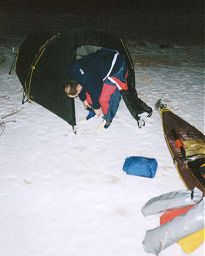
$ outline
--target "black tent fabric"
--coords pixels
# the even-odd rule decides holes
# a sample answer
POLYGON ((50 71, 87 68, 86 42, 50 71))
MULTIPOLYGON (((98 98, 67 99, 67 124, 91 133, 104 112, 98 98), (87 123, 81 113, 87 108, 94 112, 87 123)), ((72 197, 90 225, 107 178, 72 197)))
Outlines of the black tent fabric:
POLYGON ((136 99, 138 99, 137 92, 135 89, 135 77, 133 65, 131 57, 122 39, 115 37, 107 32, 91 28, 87 29, 72 29, 60 32, 53 32, 45 27, 38 27, 38 29, 31 30, 20 47, 16 65, 16 72, 23 87, 25 97, 36 102, 54 113, 65 120, 72 126, 76 126, 75 110, 74 99, 69 98, 65 95, 63 87, 65 83, 69 78, 68 70, 70 65, 76 60, 77 51, 80 47, 85 46, 105 47, 115 49, 126 56, 128 64, 128 91, 122 95, 125 102, 132 116, 137 120, 138 114, 143 112, 139 107, 139 100, 137 104, 133 104, 136 99))

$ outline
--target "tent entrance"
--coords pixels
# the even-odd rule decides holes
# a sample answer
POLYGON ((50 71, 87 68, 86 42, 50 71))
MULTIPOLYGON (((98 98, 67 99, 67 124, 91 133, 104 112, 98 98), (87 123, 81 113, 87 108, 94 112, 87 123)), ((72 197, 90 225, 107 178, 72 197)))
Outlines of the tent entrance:
POLYGON ((65 31, 59 31, 56 35, 56 31, 52 31, 52 28, 48 28, 43 26, 38 27, 31 30, 23 42, 20 48, 16 65, 16 72, 25 91, 27 89, 25 85, 29 84, 29 93, 34 101, 46 108, 60 117, 70 124, 72 126, 76 126, 75 108, 74 99, 68 98, 64 92, 64 84, 70 79, 68 71, 73 62, 102 48, 116 49, 126 57, 128 65, 128 90, 123 98, 130 112, 135 119, 138 118, 136 108, 139 106, 133 103, 137 100, 137 93, 135 89, 135 77, 134 68, 130 54, 122 40, 104 31, 98 30, 92 28, 82 29, 76 25, 76 29, 69 29, 65 31), (44 50, 37 62, 33 71, 32 67, 36 60, 36 56, 38 56, 42 46, 45 46, 44 50))
POLYGON ((76 51, 76 60, 77 60, 92 53, 93 53, 102 48, 102 47, 91 45, 82 45, 82 46, 77 48, 76 51))

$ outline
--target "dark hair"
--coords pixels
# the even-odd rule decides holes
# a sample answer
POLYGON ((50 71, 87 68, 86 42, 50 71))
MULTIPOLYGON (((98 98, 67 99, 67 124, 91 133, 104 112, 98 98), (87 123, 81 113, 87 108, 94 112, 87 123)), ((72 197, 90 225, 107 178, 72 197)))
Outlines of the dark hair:
POLYGON ((64 87, 65 91, 69 88, 69 93, 68 94, 72 96, 75 96, 77 93, 77 87, 78 83, 74 80, 70 80, 68 81, 67 81, 64 87))

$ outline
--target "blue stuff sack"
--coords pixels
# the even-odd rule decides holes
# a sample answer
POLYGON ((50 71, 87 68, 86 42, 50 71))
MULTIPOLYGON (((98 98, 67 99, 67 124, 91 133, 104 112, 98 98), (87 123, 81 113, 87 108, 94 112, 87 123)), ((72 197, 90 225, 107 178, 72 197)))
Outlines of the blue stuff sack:
POLYGON ((123 172, 124 170, 127 174, 132 175, 145 177, 152 178, 155 176, 158 164, 156 160, 157 159, 137 156, 132 156, 127 158, 126 158, 124 163, 123 166, 123 172))

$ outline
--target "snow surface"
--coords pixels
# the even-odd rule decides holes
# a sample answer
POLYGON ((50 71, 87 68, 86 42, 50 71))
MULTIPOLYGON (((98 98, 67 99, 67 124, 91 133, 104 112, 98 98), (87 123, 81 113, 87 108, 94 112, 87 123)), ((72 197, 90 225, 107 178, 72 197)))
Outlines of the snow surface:
MULTIPOLYGON (((163 136, 160 114, 154 110, 153 117, 146 119, 146 126, 140 130, 122 100, 116 117, 108 130, 101 132, 96 132, 96 126, 101 122, 101 118, 95 118, 86 123, 80 121, 86 114, 80 101, 76 101, 78 127, 76 136, 72 131, 71 127, 66 122, 36 103, 21 104, 23 89, 15 73, 8 74, 14 57, 12 47, 18 48, 22 38, 7 36, 0 41, 0 115, 2 123, 0 129, 0 174, 0 251, 2 256, 130 256, 145 256, 149 255, 143 248, 142 244, 146 231, 159 225, 159 215, 144 217, 141 212, 142 206, 151 198, 171 191, 185 189, 184 185, 177 172, 172 160, 163 136), (121 170, 127 156, 144 156, 154 158, 158 161, 158 169, 155 178, 151 179, 127 175, 121 170)), ((134 41, 129 41, 128 46, 135 65, 136 85, 140 97, 148 104, 153 107, 159 98, 177 114, 202 131, 204 130, 204 94, 203 47, 195 45, 189 46, 178 45, 173 48, 160 49, 159 45, 147 42, 140 44, 134 41)), ((160 256, 181 256, 185 255, 178 244, 174 244, 161 252, 160 256)), ((203 255, 203 245, 190 255, 197 256, 203 255)))

